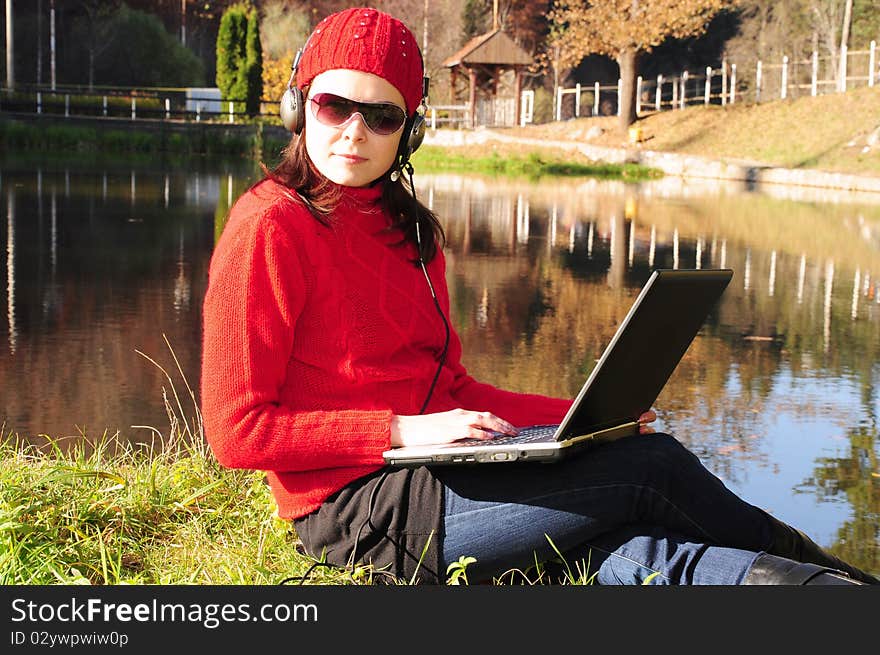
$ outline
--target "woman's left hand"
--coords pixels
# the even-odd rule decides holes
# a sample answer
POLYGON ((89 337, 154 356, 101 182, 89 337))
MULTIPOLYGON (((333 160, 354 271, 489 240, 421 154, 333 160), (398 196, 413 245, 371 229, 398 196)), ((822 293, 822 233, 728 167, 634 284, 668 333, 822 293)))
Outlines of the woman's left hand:
POLYGON ((638 420, 639 424, 639 430, 640 434, 647 434, 654 433, 655 429, 648 424, 653 422, 658 418, 654 410, 649 410, 640 416, 638 420))

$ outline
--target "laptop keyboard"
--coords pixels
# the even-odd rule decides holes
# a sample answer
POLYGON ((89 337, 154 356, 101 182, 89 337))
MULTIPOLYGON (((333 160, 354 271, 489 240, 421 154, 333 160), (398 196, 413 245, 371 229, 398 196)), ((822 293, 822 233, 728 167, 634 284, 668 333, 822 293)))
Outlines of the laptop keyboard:
POLYGON ((473 438, 463 439, 450 443, 451 446, 490 445, 499 445, 541 442, 551 440, 556 431, 558 425, 553 424, 551 425, 539 425, 526 427, 519 430, 519 434, 515 435, 506 435, 502 433, 494 432, 490 432, 495 438, 487 440, 473 438))

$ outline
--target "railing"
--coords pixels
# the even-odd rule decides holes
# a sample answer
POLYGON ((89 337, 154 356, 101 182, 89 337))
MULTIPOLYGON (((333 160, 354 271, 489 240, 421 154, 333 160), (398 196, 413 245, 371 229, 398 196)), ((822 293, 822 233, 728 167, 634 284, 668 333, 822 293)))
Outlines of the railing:
POLYGON ((469 105, 431 105, 428 109, 427 116, 428 124, 431 129, 436 129, 441 126, 466 127, 469 121, 469 105))
MULTIPOLYGON (((231 123, 240 122, 251 115, 244 110, 244 102, 221 100, 217 94, 210 94, 207 89, 103 89, 96 92, 83 91, 75 87, 64 89, 51 90, 44 87, 18 87, 14 90, 0 87, 0 111, 71 116, 85 116, 109 118, 146 119, 190 121, 212 120, 231 123)), ((268 111, 269 102, 263 101, 259 116, 278 116, 277 108, 268 111)))
MULTIPOLYGON (((104 89, 98 92, 91 92, 74 87, 52 90, 41 87, 19 87, 12 91, 0 87, 0 111, 71 116, 85 116, 106 118, 145 119, 175 121, 200 121, 225 122, 231 124, 244 122, 253 117, 244 110, 244 101, 221 100, 211 89, 104 89)), ((469 106, 465 105, 429 105, 427 116, 429 126, 432 130, 440 127, 471 128, 469 106)), ((523 91, 521 121, 531 122, 534 104, 534 91, 523 91)), ((277 101, 262 100, 259 117, 277 119, 279 115, 277 101)))
MULTIPOLYGON (((513 97, 478 98, 474 111, 476 123, 480 125, 493 126, 513 126, 515 122, 515 106, 513 97)), ((428 110, 428 123, 431 129, 436 129, 443 125, 459 128, 473 128, 471 121, 470 107, 467 103, 456 105, 431 105, 428 110)), ((534 90, 529 89, 521 91, 519 123, 522 126, 533 122, 535 95, 534 90)))
MULTIPOLYGON (((815 51, 808 60, 793 60, 785 55, 779 63, 770 63, 759 60, 749 63, 747 70, 737 70, 737 64, 724 61, 720 68, 706 67, 700 74, 682 70, 680 75, 668 77, 659 74, 653 81, 639 76, 636 81, 636 112, 679 109, 696 104, 732 104, 743 99, 756 102, 800 96, 808 93, 813 96, 844 91, 857 86, 875 86, 880 78, 880 72, 876 41, 871 41, 867 50, 842 51, 840 59, 844 63, 833 78, 821 78, 822 70, 830 70, 833 64, 829 57, 821 57, 815 51)), ((572 88, 557 88, 555 100, 555 118, 620 114, 621 80, 615 85, 577 85, 572 88), (574 102, 565 102, 572 95, 574 102)))

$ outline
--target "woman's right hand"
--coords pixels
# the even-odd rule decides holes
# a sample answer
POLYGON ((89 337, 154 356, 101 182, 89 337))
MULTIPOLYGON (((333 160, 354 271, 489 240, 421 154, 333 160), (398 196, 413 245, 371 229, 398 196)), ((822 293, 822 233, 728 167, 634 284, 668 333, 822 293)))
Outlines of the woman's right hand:
POLYGON ((493 432, 514 435, 519 432, 514 426, 489 412, 470 411, 459 408, 450 411, 421 415, 393 415, 391 425, 391 447, 450 443, 457 440, 466 438, 493 439, 493 432))

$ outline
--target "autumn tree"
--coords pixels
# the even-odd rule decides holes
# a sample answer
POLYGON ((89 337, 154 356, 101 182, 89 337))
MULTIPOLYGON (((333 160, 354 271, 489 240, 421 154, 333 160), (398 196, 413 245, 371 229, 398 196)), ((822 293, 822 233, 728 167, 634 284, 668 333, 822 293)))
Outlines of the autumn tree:
POLYGON ((598 0, 591 2, 584 0, 561 0, 549 16, 557 29, 552 34, 553 45, 558 46, 560 64, 574 67, 586 56, 592 54, 606 55, 615 59, 620 69, 621 88, 619 111, 623 131, 637 119, 635 105, 637 68, 639 56, 648 52, 668 38, 683 38, 700 35, 713 17, 720 11, 735 4, 737 0, 598 0))

